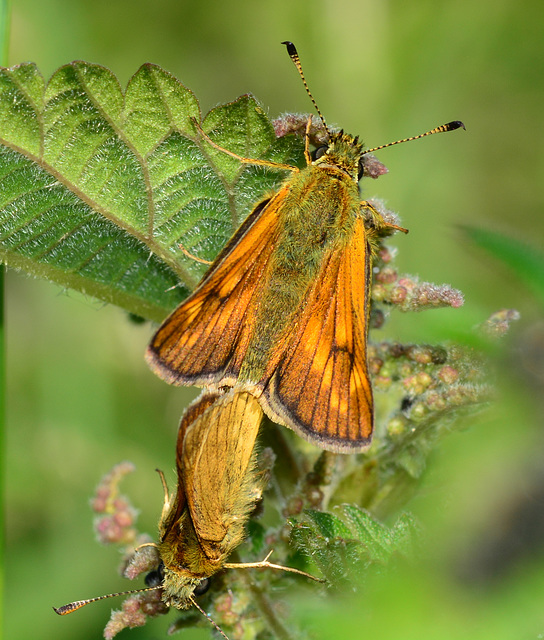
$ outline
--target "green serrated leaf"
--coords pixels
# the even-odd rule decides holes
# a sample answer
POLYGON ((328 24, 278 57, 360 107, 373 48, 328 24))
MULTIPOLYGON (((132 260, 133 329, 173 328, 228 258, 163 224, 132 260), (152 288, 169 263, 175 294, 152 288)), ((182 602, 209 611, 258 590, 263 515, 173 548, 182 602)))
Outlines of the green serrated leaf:
POLYGON ((125 98, 124 130, 131 143, 144 157, 157 147, 157 141, 164 139, 172 133, 172 122, 177 130, 185 135, 194 137, 196 133, 195 121, 200 122, 200 110, 196 97, 174 77, 156 65, 144 64, 128 83, 125 98))
POLYGON ((164 309, 171 308, 187 295, 188 289, 179 288, 177 276, 165 263, 149 253, 145 246, 127 232, 101 216, 56 181, 54 177, 24 157, 6 148, 0 148, 0 250, 2 258, 10 266, 115 304, 148 318, 161 318, 164 309), (137 268, 144 262, 146 266, 145 270, 137 268))
POLYGON ((342 508, 343 513, 351 528, 356 535, 357 540, 364 544, 373 560, 385 562, 388 560, 393 549, 389 530, 372 516, 371 514, 355 505, 345 504, 342 508))
POLYGON ((41 127, 38 115, 42 108, 45 83, 34 64, 25 64, 10 70, 4 69, 0 70, 0 132, 10 141, 34 155, 39 155, 41 151, 41 127))
MULTIPOLYGON (((34 64, 0 70, 0 258, 9 265, 120 306, 135 314, 159 321, 189 293, 207 268, 186 255, 186 251, 204 260, 212 260, 265 191, 275 188, 284 176, 276 170, 248 165, 212 147, 199 133, 200 110, 195 96, 172 76, 155 65, 144 64, 131 79, 124 93, 110 70, 83 61, 62 66, 46 84, 34 64)), ((203 128, 215 142, 247 158, 273 157, 276 162, 291 162, 294 156, 302 157, 301 144, 275 138, 274 131, 263 110, 251 96, 243 96, 232 103, 213 109, 204 120, 203 128)))
POLYGON ((401 516, 392 528, 387 527, 367 511, 353 504, 344 504, 341 508, 343 520, 328 512, 304 511, 307 518, 305 522, 292 522, 291 543, 303 553, 312 559, 329 582, 337 586, 352 584, 359 584, 370 571, 381 571, 399 556, 410 557, 414 555, 419 529, 413 517, 408 514, 401 516))
POLYGON ((340 538, 349 539, 353 537, 353 534, 350 530, 340 518, 333 514, 328 512, 323 512, 307 509, 305 513, 312 523, 314 523, 321 535, 327 538, 340 538))
POLYGON ((313 561, 321 573, 329 583, 338 586, 354 582, 362 567, 368 564, 366 550, 363 545, 353 540, 331 537, 325 537, 319 534, 316 524, 298 523, 293 526, 291 534, 291 543, 313 561))
MULTIPOLYGON (((274 130, 263 110, 250 95, 239 97, 235 102, 219 106, 211 110, 204 119, 202 127, 206 134, 219 146, 226 148, 244 158, 261 158, 275 141, 274 130)), ((238 160, 208 145, 207 152, 221 171, 229 183, 235 182, 244 167, 238 160)))

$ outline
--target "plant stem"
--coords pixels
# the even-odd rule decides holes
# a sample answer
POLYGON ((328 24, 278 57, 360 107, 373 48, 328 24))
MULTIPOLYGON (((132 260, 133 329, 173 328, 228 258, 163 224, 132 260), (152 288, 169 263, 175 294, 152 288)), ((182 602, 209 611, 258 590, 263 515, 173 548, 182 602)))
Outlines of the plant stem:
POLYGON ((248 571, 244 577, 244 578, 253 597, 253 601, 260 611, 262 616, 266 621, 269 627, 269 630, 280 640, 290 640, 291 636, 289 632, 277 616, 272 604, 261 588, 253 581, 248 571))
MULTIPOLYGON (((4 489, 5 479, 4 475, 6 466, 6 420, 5 401, 6 397, 5 388, 6 381, 5 370, 5 328, 4 305, 4 281, 5 267, 0 264, 0 470, 0 507, 2 515, 2 521, 0 525, 0 566, 5 567, 4 522, 5 506, 4 489)), ((9 0, 0 0, 0 64, 6 65, 8 60, 9 28, 10 5, 9 0)), ((0 581, 0 602, 3 606, 5 589, 4 580, 0 581)))

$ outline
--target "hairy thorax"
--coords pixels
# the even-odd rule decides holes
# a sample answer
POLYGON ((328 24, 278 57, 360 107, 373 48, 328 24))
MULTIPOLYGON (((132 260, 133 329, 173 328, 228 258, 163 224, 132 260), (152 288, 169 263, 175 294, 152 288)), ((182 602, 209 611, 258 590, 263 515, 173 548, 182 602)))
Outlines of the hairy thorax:
POLYGON ((320 271, 327 262, 327 255, 344 248, 350 242, 359 208, 359 194, 357 184, 346 174, 337 168, 308 166, 297 175, 290 178, 290 189, 281 206, 279 213, 282 231, 270 259, 266 275, 267 286, 260 301, 255 320, 253 336, 240 373, 240 381, 257 382, 261 377, 265 368, 273 358, 273 354, 286 335, 291 332, 307 298, 310 287, 318 282, 320 271))

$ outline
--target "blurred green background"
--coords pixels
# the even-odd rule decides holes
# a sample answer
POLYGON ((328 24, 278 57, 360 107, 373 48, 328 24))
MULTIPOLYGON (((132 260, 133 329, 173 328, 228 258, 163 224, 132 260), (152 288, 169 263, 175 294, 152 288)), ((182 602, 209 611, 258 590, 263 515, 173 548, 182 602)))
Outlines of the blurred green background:
MULTIPOLYGON (((368 636, 376 639, 535 639, 544 636, 542 525, 533 530, 534 545, 517 533, 505 547, 520 551, 508 562, 508 553, 498 551, 495 565, 478 564, 501 532, 517 522, 520 500, 530 503, 529 513, 544 518, 542 410, 542 308, 509 270, 470 244, 457 226, 464 223, 493 229, 543 250, 544 154, 544 4, 542 0, 418 1, 313 0, 260 2, 78 0, 18 0, 13 3, 9 65, 34 60, 46 78, 63 63, 80 58, 110 67, 124 85, 142 63, 150 61, 165 67, 195 92, 205 110, 251 91, 273 117, 285 111, 309 112, 311 105, 280 41, 290 39, 297 45, 311 89, 328 122, 360 136, 371 146, 419 133, 453 119, 463 119, 468 129, 393 148, 379 154, 391 171, 377 182, 365 182, 366 196, 379 196, 400 213, 411 234, 395 239, 400 269, 436 283, 448 282, 466 293, 464 308, 394 316, 377 338, 432 342, 463 335, 502 306, 518 308, 523 314, 505 345, 496 403, 441 446, 429 469, 422 493, 408 506, 423 522, 430 541, 421 567, 370 583, 364 600, 293 604, 294 615, 321 639, 368 636)), ((97 604, 61 620, 50 606, 130 587, 115 573, 118 553, 94 543, 88 499, 102 474, 124 458, 136 463, 137 471, 123 486, 140 510, 141 528, 155 534, 163 493, 154 468, 159 467, 172 474, 177 420, 193 391, 169 388, 149 372, 141 358, 152 327, 131 325, 124 313, 20 274, 7 273, 7 397, 6 482, 5 638, 99 638, 115 601, 97 604)), ((123 635, 131 639, 164 637, 172 615, 123 635)), ((186 638, 208 637, 208 630, 184 631, 186 638)))

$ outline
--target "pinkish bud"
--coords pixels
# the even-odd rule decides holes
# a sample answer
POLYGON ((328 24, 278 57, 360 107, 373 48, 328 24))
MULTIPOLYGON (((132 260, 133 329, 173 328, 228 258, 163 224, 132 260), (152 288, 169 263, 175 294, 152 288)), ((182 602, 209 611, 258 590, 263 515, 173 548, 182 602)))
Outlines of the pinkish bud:
POLYGON ((443 366, 439 371, 437 375, 444 383, 448 384, 452 384, 458 380, 459 376, 459 371, 451 366, 443 366))

